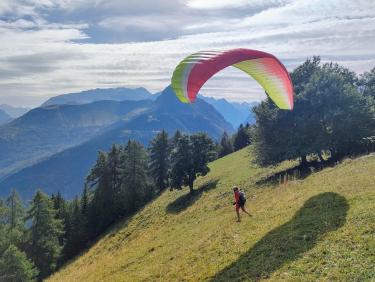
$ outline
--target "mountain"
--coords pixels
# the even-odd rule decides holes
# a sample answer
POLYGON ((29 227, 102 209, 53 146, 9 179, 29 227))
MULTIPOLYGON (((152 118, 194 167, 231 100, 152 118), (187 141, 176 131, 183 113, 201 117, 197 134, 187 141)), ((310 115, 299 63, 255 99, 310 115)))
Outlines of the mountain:
POLYGON ((189 104, 181 103, 176 96, 169 85, 158 97, 153 104, 149 111, 146 111, 128 122, 127 128, 132 129, 140 129, 154 131, 164 129, 171 133, 178 129, 184 132, 193 132, 202 131, 207 132, 212 138, 219 139, 224 131, 231 133, 233 132, 233 128, 214 107, 203 100, 198 98, 194 104, 189 104))
POLYGON ((13 118, 4 111, 0 109, 0 125, 10 122, 12 119, 13 118))
MULTIPOLYGON (((67 148, 47 157, 3 178, 0 182, 0 197, 9 194, 11 188, 16 187, 22 198, 28 200, 38 188, 49 193, 60 191, 64 196, 70 199, 80 193, 83 187, 84 179, 95 160, 98 150, 108 150, 112 143, 124 143, 130 139, 138 140, 146 146, 155 133, 163 129, 172 134, 178 129, 187 133, 202 131, 207 132, 211 137, 219 139, 224 131, 233 132, 233 127, 210 105, 199 98, 195 104, 184 104, 177 99, 171 88, 167 87, 155 101, 150 100, 117 102, 113 101, 102 101, 91 104, 71 106, 67 105, 54 107, 65 113, 69 108, 71 113, 82 107, 91 109, 98 116, 100 111, 92 109, 92 107, 102 109, 103 102, 107 105, 106 112, 115 112, 115 110, 108 111, 109 104, 116 109, 123 111, 124 117, 116 122, 111 118, 110 128, 92 127, 95 132, 86 133, 90 129, 81 124, 78 132, 74 130, 75 142, 83 140, 82 134, 86 136, 86 141, 73 147, 67 148)), ((59 137, 48 140, 48 146, 57 145, 57 139, 62 140, 64 137, 61 131, 59 137)), ((40 145, 41 141, 34 141, 38 146, 33 145, 34 149, 27 151, 28 154, 34 153, 40 145)), ((69 118, 76 121, 80 119, 70 114, 69 118)), ((14 153, 15 148, 7 149, 14 153)), ((49 108, 41 108, 43 112, 49 108)), ((80 125, 79 121, 74 125, 80 125)), ((41 115, 39 118, 44 119, 41 115)), ((64 144, 68 141, 68 137, 64 144)))
POLYGON ((30 110, 30 108, 24 107, 16 107, 9 105, 5 104, 1 104, 3 105, 0 105, 0 110, 2 110, 7 113, 10 117, 15 118, 17 118, 21 116, 30 110))
POLYGON ((216 98, 202 96, 198 96, 203 100, 212 105, 213 105, 216 110, 221 113, 226 120, 231 123, 234 128, 238 128, 240 124, 248 123, 252 124, 256 121, 253 113, 251 110, 254 106, 258 104, 257 102, 249 103, 244 102, 240 103, 236 102, 229 102, 225 99, 214 99, 216 98))
POLYGON ((194 194, 189 196, 189 188, 171 191, 167 190, 132 217, 126 218, 100 237, 91 248, 83 252, 49 278, 47 282, 81 281, 242 281, 372 281, 374 272, 375 188, 375 154, 351 160, 347 160, 340 164, 312 174, 306 178, 281 184, 269 184, 262 186, 255 184, 266 176, 281 171, 294 164, 289 162, 272 168, 264 168, 254 165, 251 149, 246 148, 211 163, 209 175, 197 179, 194 194), (231 189, 232 185, 240 185, 247 196, 247 208, 253 217, 242 214, 242 221, 238 224, 232 207, 233 195, 231 189))
MULTIPOLYGON (((42 107, 53 105, 57 105, 68 104, 72 105, 77 104, 84 104, 91 103, 95 101, 109 100, 116 101, 150 99, 155 100, 160 96, 162 92, 159 92, 152 95, 149 91, 142 87, 133 89, 122 87, 118 88, 100 89, 89 90, 76 93, 64 94, 51 98, 44 103, 42 107)), ((251 111, 251 108, 258 103, 247 103, 229 102, 224 99, 216 99, 211 97, 207 97, 199 95, 200 98, 213 106, 220 113, 221 113, 226 120, 231 123, 234 128, 236 128, 242 123, 255 123, 254 115, 251 111)))
POLYGON ((63 105, 47 106, 34 109, 17 119, 0 127, 0 179, 9 174, 50 156, 65 149, 79 144, 106 130, 111 129, 118 121, 129 119, 151 106, 152 100, 143 100, 141 101, 125 101, 121 102, 113 101, 102 101, 81 105, 63 105))
POLYGON ((118 101, 132 100, 136 101, 140 100, 151 99, 153 98, 152 94, 146 89, 142 87, 133 89, 122 87, 118 88, 98 89, 89 90, 76 93, 65 94, 53 97, 46 101, 42 106, 58 105, 65 104, 84 104, 91 103, 97 101, 107 100, 118 101))
POLYGON ((80 194, 83 188, 85 178, 96 159, 97 155, 100 150, 108 150, 112 144, 117 143, 117 144, 124 143, 130 139, 135 139, 144 144, 147 145, 155 133, 150 131, 131 131, 124 129, 122 125, 117 124, 114 128, 92 138, 84 143, 55 154, 33 165, 27 167, 7 177, 0 181, 0 197, 4 197, 9 194, 15 186, 21 197, 24 201, 30 200, 37 190, 40 189, 49 194, 60 192, 66 199, 71 199, 80 194))

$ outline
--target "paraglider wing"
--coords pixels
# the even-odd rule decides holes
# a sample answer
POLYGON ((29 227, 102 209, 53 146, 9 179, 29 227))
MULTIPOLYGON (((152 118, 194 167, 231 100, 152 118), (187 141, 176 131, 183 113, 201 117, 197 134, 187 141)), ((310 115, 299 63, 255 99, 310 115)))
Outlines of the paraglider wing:
POLYGON ((229 66, 233 66, 243 71, 252 77, 263 87, 267 94, 279 108, 289 110, 293 109, 293 88, 290 76, 282 63, 273 55, 265 52, 247 49, 233 49, 225 51, 204 51, 193 54, 189 56, 179 63, 174 72, 172 78, 172 87, 180 101, 186 103, 193 103, 200 89, 208 79, 221 70, 229 66))

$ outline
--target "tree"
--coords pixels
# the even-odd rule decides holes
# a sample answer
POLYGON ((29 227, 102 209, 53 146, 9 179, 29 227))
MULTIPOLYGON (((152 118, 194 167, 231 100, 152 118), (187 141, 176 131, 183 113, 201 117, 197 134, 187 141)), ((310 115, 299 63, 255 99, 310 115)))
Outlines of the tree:
POLYGON ((163 130, 157 134, 151 142, 150 151, 150 162, 149 166, 151 175, 159 191, 163 191, 168 185, 170 164, 170 146, 168 138, 168 134, 163 130))
POLYGON ((70 220, 69 233, 67 234, 66 243, 63 251, 65 260, 69 259, 73 257, 81 251, 85 246, 85 241, 83 237, 83 230, 84 228, 82 218, 83 218, 81 212, 79 199, 76 197, 70 205, 70 220))
POLYGON ((8 212, 8 223, 11 230, 15 228, 21 224, 23 225, 23 220, 25 213, 24 207, 17 192, 13 189, 11 192, 10 196, 7 198, 6 203, 7 208, 8 212))
POLYGON ((8 213, 9 215, 8 209, 3 200, 3 199, 0 198, 0 226, 5 226, 6 223, 7 225, 8 219, 8 213))
POLYGON ((94 188, 93 198, 89 208, 88 225, 90 236, 93 239, 107 228, 114 220, 114 200, 115 196, 113 188, 111 184, 111 178, 110 171, 108 165, 108 154, 104 152, 99 152, 98 157, 96 163, 90 172, 86 179, 86 185, 90 188, 94 188))
POLYGON ((262 165, 274 164, 284 160, 300 158, 302 164, 307 163, 307 156, 312 154, 321 155, 321 151, 330 151, 332 156, 337 157, 349 154, 363 138, 370 135, 374 127, 374 114, 371 109, 368 97, 360 94, 356 86, 357 80, 354 73, 344 68, 332 63, 321 65, 319 57, 312 60, 308 60, 294 71, 291 75, 295 89, 295 105, 293 111, 284 111, 279 109, 269 100, 263 102, 254 109, 257 121, 254 130, 254 138, 255 156, 258 163, 262 165))
POLYGON ((171 159, 172 164, 171 177, 171 184, 173 188, 181 189, 184 184, 189 187, 191 193, 193 193, 193 187, 195 179, 199 176, 207 174, 209 171, 207 164, 215 157, 215 147, 213 141, 204 133, 199 133, 191 136, 186 135, 182 135, 178 141, 177 146, 173 149, 171 159))
POLYGON ((67 227, 69 224, 68 220, 66 203, 60 192, 59 191, 56 195, 52 195, 51 199, 53 203, 53 207, 55 211, 55 218, 59 220, 62 223, 64 232, 61 233, 59 237, 59 244, 62 245, 65 243, 66 238, 66 234, 67 227))
POLYGON ((32 200, 30 208, 27 213, 27 219, 31 221, 28 237, 28 255, 32 260, 40 271, 39 278, 42 279, 46 277, 54 271, 61 252, 61 247, 59 244, 59 238, 62 232, 62 224, 60 220, 56 218, 56 211, 54 210, 52 201, 45 194, 38 190, 32 200))
POLYGON ((124 212, 127 214, 133 212, 141 205, 145 202, 146 198, 151 196, 152 192, 148 183, 147 170, 147 158, 146 151, 140 143, 136 141, 129 141, 124 149, 123 164, 124 165, 122 174, 121 179, 121 197, 117 198, 121 201, 120 204, 125 208, 124 212))
POLYGON ((89 191, 86 185, 85 185, 80 202, 80 206, 82 225, 82 237, 84 242, 87 242, 89 239, 89 212, 90 198, 89 191))
POLYGON ((38 271, 30 260, 28 260, 25 253, 21 251, 14 245, 10 245, 5 252, 1 255, 0 264, 0 281, 16 282, 23 281, 35 281, 38 274, 38 271))
POLYGON ((361 92, 365 95, 368 96, 373 96, 371 97, 375 98, 375 68, 372 68, 370 72, 366 72, 360 76, 359 84, 361 92))
POLYGON ((218 156, 221 157, 225 156, 233 152, 233 147, 230 139, 227 133, 225 132, 224 132, 220 142, 218 156))
POLYGON ((179 140, 182 136, 182 133, 178 130, 177 129, 171 141, 172 145, 172 147, 175 147, 177 144, 179 140))
POLYGON ((92 197, 90 197, 89 204, 86 213, 88 214, 87 218, 88 234, 90 234, 90 240, 94 238, 119 219, 133 212, 149 198, 153 192, 148 182, 147 167, 148 162, 146 152, 142 145, 135 141, 129 141, 125 147, 114 145, 108 154, 104 152, 100 152, 96 163, 87 178, 86 183, 88 189, 93 188, 92 197))
POLYGON ((250 139, 249 132, 247 127, 245 127, 241 124, 238 129, 238 130, 234 136, 233 144, 234 150, 235 151, 237 151, 249 145, 250 143, 250 139))

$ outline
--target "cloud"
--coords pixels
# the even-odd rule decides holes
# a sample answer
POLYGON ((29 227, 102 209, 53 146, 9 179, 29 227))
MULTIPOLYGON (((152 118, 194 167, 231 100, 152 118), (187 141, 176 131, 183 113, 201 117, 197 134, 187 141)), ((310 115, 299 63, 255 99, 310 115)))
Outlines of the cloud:
POLYGON ((250 8, 254 9, 261 10, 268 8, 282 5, 291 1, 273 0, 218 0, 190 0, 186 2, 188 6, 195 9, 212 10, 220 9, 237 8, 250 8))
MULTIPOLYGON (((22 0, 6 1, 0 3, 0 103, 7 102, 36 105, 43 99, 54 95, 98 87, 143 86, 154 92, 160 91, 169 83, 174 67, 186 56, 199 50, 212 49, 226 49, 240 47, 265 50, 278 56, 290 70, 312 55, 321 55, 323 60, 334 60, 360 73, 375 66, 375 3, 371 1, 325 0, 297 1, 174 1, 160 0, 151 5, 149 1, 141 0, 122 1, 118 0, 104 1, 74 0, 22 0)), ((252 101, 264 98, 263 90, 243 73, 235 69, 228 68, 207 82, 202 89, 202 93, 209 96, 223 97, 239 101, 243 100, 252 101)))

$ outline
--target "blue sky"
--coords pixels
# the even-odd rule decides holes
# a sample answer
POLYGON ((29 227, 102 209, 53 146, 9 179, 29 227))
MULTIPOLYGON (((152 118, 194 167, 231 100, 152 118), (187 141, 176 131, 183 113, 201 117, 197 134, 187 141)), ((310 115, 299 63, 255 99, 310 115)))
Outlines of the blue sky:
MULTIPOLYGON (((190 53, 207 49, 249 48, 263 50, 274 54, 291 70, 307 58, 319 54, 325 62, 332 60, 344 65, 359 73, 375 68, 375 0, 348 1, 344 0, 247 0, 155 0, 151 1, 139 0, 0 0, 0 103, 19 105, 36 106, 51 96, 88 89, 126 86, 131 87, 143 86, 153 92, 160 91, 169 84, 171 75, 176 64, 190 53)), ((205 84, 201 91, 203 95, 239 101, 257 101, 264 98, 262 89, 238 70, 229 67, 205 84)))

